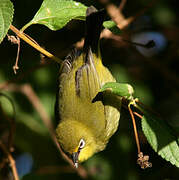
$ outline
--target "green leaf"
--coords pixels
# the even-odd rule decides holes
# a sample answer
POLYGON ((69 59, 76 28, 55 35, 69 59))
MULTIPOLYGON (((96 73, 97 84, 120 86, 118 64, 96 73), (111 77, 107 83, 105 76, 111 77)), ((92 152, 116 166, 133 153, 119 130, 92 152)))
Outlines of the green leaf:
POLYGON ((28 27, 33 24, 41 24, 47 26, 49 29, 54 30, 58 30, 65 26, 70 20, 75 19, 81 20, 85 20, 86 15, 86 11, 87 7, 79 2, 78 2, 71 0, 44 0, 40 8, 32 20, 21 29, 23 31, 28 27))
POLYGON ((104 27, 108 29, 114 34, 118 35, 121 34, 121 30, 119 29, 114 21, 105 21, 103 24, 104 27))
POLYGON ((145 135, 150 145, 151 145, 155 152, 156 152, 163 158, 168 161, 172 164, 178 167, 179 167, 179 150, 178 141, 173 132, 172 128, 165 123, 165 122, 158 118, 152 116, 145 112, 144 111, 144 115, 142 119, 142 128, 145 135))
POLYGON ((0 43, 1 43, 3 39, 6 35, 12 22, 13 18, 14 8, 13 10, 13 5, 10 0, 0 0, 0 43))
POLYGON ((123 97, 129 100, 133 99, 133 96, 134 90, 132 86, 126 83, 119 83, 113 82, 109 82, 107 83, 101 88, 100 92, 108 91, 109 92, 121 97, 123 97))

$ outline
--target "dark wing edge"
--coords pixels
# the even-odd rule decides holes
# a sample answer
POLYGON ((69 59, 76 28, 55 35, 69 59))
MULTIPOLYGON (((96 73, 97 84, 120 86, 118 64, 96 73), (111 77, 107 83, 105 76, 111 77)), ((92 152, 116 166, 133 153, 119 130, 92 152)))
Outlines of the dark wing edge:
POLYGON ((55 110, 55 127, 57 126, 60 120, 59 105, 59 93, 60 89, 59 85, 60 81, 60 76, 62 76, 64 74, 68 74, 71 70, 73 67, 73 62, 80 56, 81 52, 81 51, 78 50, 74 47, 73 47, 70 52, 66 57, 62 64, 59 68, 58 82, 57 85, 56 98, 54 112, 55 110))

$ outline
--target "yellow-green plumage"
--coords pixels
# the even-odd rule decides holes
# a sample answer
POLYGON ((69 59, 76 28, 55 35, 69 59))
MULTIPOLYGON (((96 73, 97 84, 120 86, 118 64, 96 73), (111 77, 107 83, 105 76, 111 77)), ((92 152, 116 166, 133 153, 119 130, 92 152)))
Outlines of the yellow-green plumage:
POLYGON ((71 154, 77 151, 81 139, 85 140, 85 147, 80 151, 78 159, 81 162, 87 159, 95 153, 104 149, 109 139, 114 133, 117 129, 120 115, 119 111, 115 108, 109 105, 105 105, 100 101, 92 103, 92 101, 95 97, 99 91, 102 86, 107 82, 111 82, 115 80, 107 68, 103 66, 101 59, 100 53, 97 55, 92 52, 92 49, 89 44, 88 50, 84 52, 79 56, 73 57, 77 55, 75 51, 65 60, 62 66, 60 71, 59 82, 59 95, 58 110, 60 122, 56 130, 58 140, 63 149, 67 152, 71 154))

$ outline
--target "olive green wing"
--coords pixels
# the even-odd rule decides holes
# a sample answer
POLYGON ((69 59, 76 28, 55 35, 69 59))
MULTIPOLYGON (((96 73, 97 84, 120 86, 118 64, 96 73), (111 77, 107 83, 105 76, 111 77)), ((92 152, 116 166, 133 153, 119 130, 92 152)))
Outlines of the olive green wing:
MULTIPOLYGON (((118 127, 120 116, 120 110, 122 98, 118 98, 114 95, 110 95, 112 96, 103 96, 103 101, 102 99, 105 109, 105 116, 106 124, 105 131, 105 135, 102 136, 105 138, 105 141, 108 141, 111 136, 115 133, 118 127)), ((102 65, 102 62, 101 65, 96 66, 100 81, 101 81, 101 88, 105 83, 110 82, 116 82, 115 78, 113 77, 111 73, 106 67, 102 65)))
POLYGON ((59 79, 59 101, 58 105, 59 111, 59 116, 61 120, 72 119, 80 122, 84 124, 92 130, 95 134, 95 136, 99 136, 99 135, 104 129, 106 125, 105 113, 103 104, 100 102, 92 103, 92 100, 96 95, 101 87, 100 82, 96 68, 93 62, 93 57, 91 52, 90 57, 88 62, 84 63, 84 58, 83 54, 77 58, 69 65, 70 61, 67 60, 62 67, 59 79))

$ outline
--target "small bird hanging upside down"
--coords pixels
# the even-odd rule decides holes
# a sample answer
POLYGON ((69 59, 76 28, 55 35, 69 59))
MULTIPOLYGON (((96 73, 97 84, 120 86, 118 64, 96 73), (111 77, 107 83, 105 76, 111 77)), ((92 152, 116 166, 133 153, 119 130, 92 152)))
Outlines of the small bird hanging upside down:
POLYGON ((57 114, 59 121, 56 131, 58 141, 64 151, 70 155, 75 166, 78 167, 78 162, 82 162, 86 160, 95 153, 103 150, 107 144, 110 137, 114 134, 117 129, 120 116, 120 109, 115 108, 115 104, 120 108, 121 100, 116 101, 115 98, 108 99, 114 106, 112 106, 105 102, 105 96, 103 102, 99 101, 92 102, 102 86, 107 82, 115 82, 115 79, 107 68, 103 66, 99 46, 99 38, 103 21, 106 13, 105 10, 96 11, 95 7, 88 7, 86 15, 86 33, 84 46, 81 55, 78 55, 77 50, 73 50, 69 56, 68 55, 60 69, 59 84, 59 88, 56 105, 57 114))

